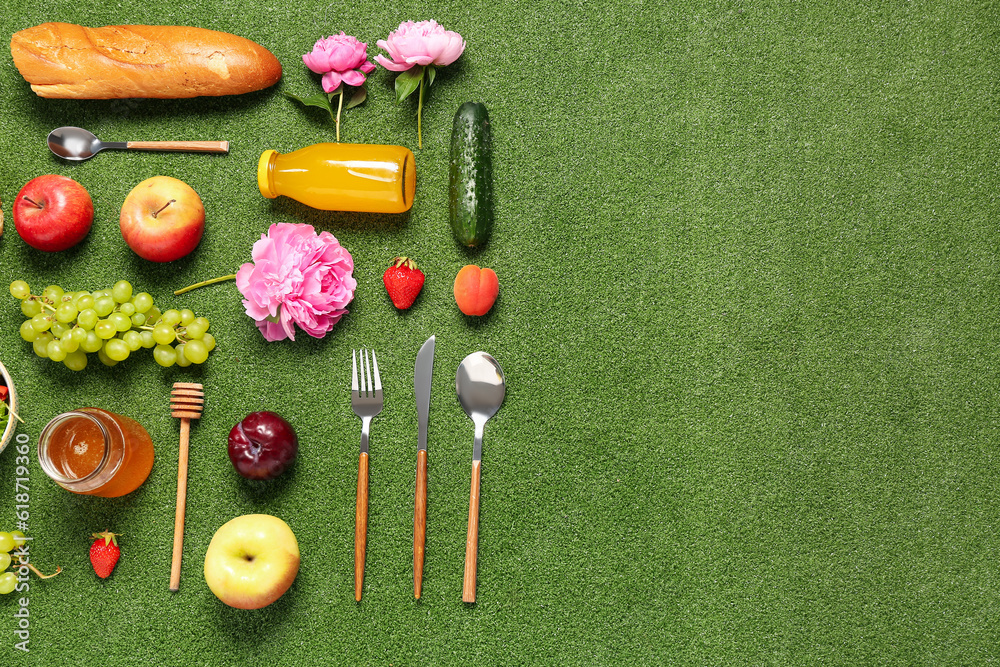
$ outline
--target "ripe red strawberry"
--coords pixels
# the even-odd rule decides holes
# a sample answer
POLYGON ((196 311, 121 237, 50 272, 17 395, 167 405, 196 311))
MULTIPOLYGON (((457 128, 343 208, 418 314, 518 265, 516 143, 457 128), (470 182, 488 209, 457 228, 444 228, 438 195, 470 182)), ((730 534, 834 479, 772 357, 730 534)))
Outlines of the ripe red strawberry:
POLYGON ((406 257, 396 257, 383 276, 383 281, 390 298, 397 309, 404 310, 410 308, 422 289, 425 279, 424 273, 418 269, 414 261, 406 257))
POLYGON ((117 543, 116 534, 106 531, 101 533, 94 533, 95 540, 90 549, 90 559, 96 573, 101 578, 107 578, 113 571, 120 557, 120 549, 117 543))

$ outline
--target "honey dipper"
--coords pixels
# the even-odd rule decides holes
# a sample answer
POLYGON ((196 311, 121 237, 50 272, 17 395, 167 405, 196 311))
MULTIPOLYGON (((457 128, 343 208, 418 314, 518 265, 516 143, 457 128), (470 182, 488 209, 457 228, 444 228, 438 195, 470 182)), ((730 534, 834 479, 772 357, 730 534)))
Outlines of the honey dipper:
POLYGON ((170 582, 170 591, 175 592, 179 590, 180 572, 185 516, 190 427, 190 420, 200 418, 203 410, 204 397, 203 386, 197 383, 175 382, 171 394, 171 417, 180 418, 180 438, 176 510, 170 582))

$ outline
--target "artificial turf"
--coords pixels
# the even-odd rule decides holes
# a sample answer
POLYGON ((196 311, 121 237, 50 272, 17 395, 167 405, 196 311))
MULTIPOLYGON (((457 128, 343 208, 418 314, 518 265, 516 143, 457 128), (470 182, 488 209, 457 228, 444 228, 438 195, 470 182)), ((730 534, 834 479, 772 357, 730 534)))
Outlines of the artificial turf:
MULTIPOLYGON (((198 6, 172 0, 141 6, 58 0, 33 7, 7 2, 0 17, 3 35, 43 22, 189 24, 240 34, 271 48, 286 69, 275 89, 228 99, 61 101, 35 98, 6 55, 0 59, 0 196, 8 223, 0 244, 0 278, 92 290, 125 278, 163 304, 188 307, 210 318, 220 346, 202 368, 160 369, 148 355, 75 373, 35 356, 16 332, 22 318, 13 298, 0 308, 0 358, 14 377, 30 442, 56 413, 90 404, 136 417, 158 447, 153 473, 140 490, 117 501, 75 496, 52 484, 31 458, 29 532, 35 564, 65 571, 50 581, 31 580, 29 664, 329 664, 987 664, 998 660, 998 353, 997 5, 983 2, 502 2, 354 4, 213 2, 198 6), (441 70, 423 108, 423 149, 416 150, 415 99, 396 105, 389 72, 371 74, 367 103, 343 114, 342 141, 407 145, 417 154, 418 190, 410 215, 326 214, 256 191, 255 162, 264 149, 287 151, 334 137, 331 120, 284 97, 319 90, 300 58, 317 38, 343 30, 374 46, 402 21, 429 18, 463 34, 469 46, 457 63, 441 70), (237 269, 269 224, 306 222, 333 233, 354 255, 359 286, 349 313, 326 338, 267 343, 246 316, 232 282, 173 297, 176 288, 237 269), (213 531, 233 516, 263 512, 284 518, 299 537, 303 565, 291 590, 271 607, 251 612, 226 608, 207 589, 200 570, 213 531), (453 242, 447 220, 447 158, 452 114, 467 99, 486 103, 493 123, 496 225, 488 245, 471 254, 453 242), (130 187, 158 173, 188 181, 206 202, 208 232, 194 254, 166 266, 142 261, 123 244, 116 219, 130 187), (508 376, 507 402, 485 429, 477 604, 461 603, 473 428, 453 394, 455 369, 466 353, 492 352, 508 376), (89 189, 96 207, 95 227, 80 247, 55 255, 33 251, 14 232, 9 204, 25 181, 44 173, 68 174, 89 189), (359 421, 348 404, 350 351, 365 345, 377 349, 387 404, 372 426, 371 498, 364 600, 353 601, 353 531, 359 421), (269 484, 237 477, 226 455, 226 435, 236 420, 258 408, 281 412, 299 432, 301 453, 291 472, 269 484), (411 369, 421 342, 437 335, 431 410, 428 530, 423 599, 412 597, 411 546, 416 427, 411 369), (207 409, 193 430, 182 590, 168 593, 178 429, 167 408, 173 381, 203 382, 207 409), (44 136, 61 125, 85 126, 106 140, 227 139, 229 156, 105 153, 78 165, 50 156, 44 136), (466 262, 495 268, 501 298, 488 316, 468 319, 453 306, 451 280, 466 262), (411 311, 395 312, 379 279, 392 256, 415 256, 428 281, 411 311), (98 580, 86 559, 90 533, 107 528, 122 534, 123 559, 109 580, 98 580)), ((10 447, 0 458, 0 524, 14 527, 16 459, 10 447)), ((0 600, 0 654, 16 660, 17 597, 0 600)))

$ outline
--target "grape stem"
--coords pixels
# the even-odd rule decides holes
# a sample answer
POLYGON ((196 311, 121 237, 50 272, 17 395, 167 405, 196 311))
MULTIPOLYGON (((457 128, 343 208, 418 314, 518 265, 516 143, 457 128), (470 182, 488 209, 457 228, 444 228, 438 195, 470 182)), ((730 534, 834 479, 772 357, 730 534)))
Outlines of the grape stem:
POLYGON ((41 307, 44 309, 48 309, 54 313, 56 311, 56 307, 50 303, 47 299, 40 295, 28 294, 30 295, 23 300, 34 300, 40 303, 41 307))
MULTIPOLYGON (((174 326, 175 336, 176 340, 182 343, 190 342, 190 339, 186 338, 187 331, 185 326, 174 326)), ((140 330, 149 331, 153 331, 156 326, 150 325, 142 325, 144 326, 135 327, 140 330)))
POLYGON ((236 274, 231 274, 229 275, 223 276, 200 282, 175 291, 173 295, 180 295, 198 288, 230 280, 234 280, 236 278, 236 274))
POLYGON ((20 565, 25 565, 32 571, 41 579, 48 579, 54 577, 62 572, 62 568, 58 565, 55 572, 47 575, 38 570, 34 565, 29 562, 23 562, 20 557, 17 557, 17 560, 20 565))

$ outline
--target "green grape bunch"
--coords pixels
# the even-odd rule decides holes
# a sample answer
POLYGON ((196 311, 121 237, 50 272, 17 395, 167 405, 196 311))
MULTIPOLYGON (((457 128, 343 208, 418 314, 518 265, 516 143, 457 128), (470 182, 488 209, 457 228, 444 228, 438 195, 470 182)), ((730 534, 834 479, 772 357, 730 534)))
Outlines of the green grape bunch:
POLYGON ((21 310, 26 319, 20 326, 20 336, 32 345, 36 355, 64 365, 75 372, 86 368, 89 354, 95 353, 104 365, 113 366, 140 349, 152 349, 154 360, 163 367, 178 366, 184 367, 204 363, 216 345, 215 337, 208 331, 211 322, 206 318, 197 316, 189 309, 161 311, 155 304, 151 295, 145 292, 134 293, 132 284, 124 280, 116 282, 111 288, 94 291, 65 291, 57 285, 50 285, 39 294, 33 294, 27 282, 16 279, 10 286, 10 294, 21 302, 21 310))

